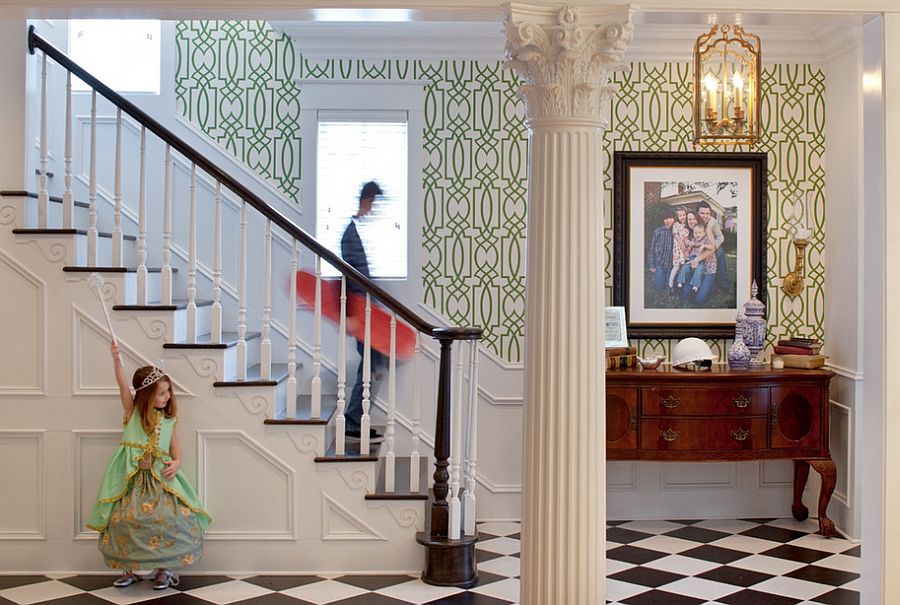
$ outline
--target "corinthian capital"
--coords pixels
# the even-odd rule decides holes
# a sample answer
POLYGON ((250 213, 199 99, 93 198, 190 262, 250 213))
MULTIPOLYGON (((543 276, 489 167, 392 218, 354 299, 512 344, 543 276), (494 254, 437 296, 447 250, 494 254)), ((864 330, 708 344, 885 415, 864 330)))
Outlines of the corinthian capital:
POLYGON ((633 36, 632 11, 628 5, 604 9, 572 7, 549 7, 518 4, 505 4, 506 61, 503 66, 516 70, 525 82, 518 93, 526 100, 528 118, 577 117, 602 120, 603 101, 615 91, 609 83, 612 73, 621 66, 624 53, 633 36))

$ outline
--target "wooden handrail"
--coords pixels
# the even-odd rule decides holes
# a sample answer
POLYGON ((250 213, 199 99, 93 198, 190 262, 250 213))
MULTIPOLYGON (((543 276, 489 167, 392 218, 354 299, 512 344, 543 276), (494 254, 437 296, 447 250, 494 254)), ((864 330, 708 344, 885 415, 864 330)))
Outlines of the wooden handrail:
POLYGON ((37 34, 34 26, 30 26, 28 32, 28 49, 32 55, 38 48, 88 85, 114 105, 119 108, 226 187, 264 216, 334 267, 342 274, 365 290, 381 303, 419 331, 436 338, 455 340, 479 340, 483 334, 483 329, 475 327, 447 327, 432 325, 332 252, 238 181, 145 112, 107 86, 50 43, 37 34))

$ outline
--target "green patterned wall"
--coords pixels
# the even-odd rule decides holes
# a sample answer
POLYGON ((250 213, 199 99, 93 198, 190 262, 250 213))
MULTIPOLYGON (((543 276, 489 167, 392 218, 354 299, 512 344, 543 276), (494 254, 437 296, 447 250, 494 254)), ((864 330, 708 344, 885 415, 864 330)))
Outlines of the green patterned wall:
MULTIPOLYGON (((313 62, 299 59, 296 77, 328 79, 422 79, 430 82, 426 89, 423 175, 424 193, 423 263, 424 301, 457 324, 485 326, 487 347, 509 362, 520 362, 524 319, 524 253, 527 146, 523 104, 516 98, 517 78, 497 61, 331 60, 313 62)), ((770 342, 785 334, 806 334, 822 337, 824 311, 823 286, 824 73, 817 66, 779 65, 765 69, 762 83, 763 139, 753 150, 769 153, 769 198, 768 283, 770 342), (778 287, 792 260, 784 201, 807 189, 816 192, 814 235, 808 248, 807 288, 799 298, 789 300, 778 287)), ((186 22, 178 27, 179 66, 177 86, 180 112, 246 161, 246 149, 296 149, 292 163, 259 170, 293 195, 299 187, 299 171, 284 170, 299 165, 299 133, 283 116, 299 116, 298 92, 289 81, 295 58, 289 42, 260 23, 186 22), (236 97, 238 91, 253 104, 215 103, 211 99, 236 97), (259 116, 272 116, 277 126, 253 127, 259 116), (252 90, 257 82, 264 87, 262 97, 252 90), (227 61, 217 59, 216 55, 229 52, 227 61)), ((692 151, 690 66, 685 63, 635 64, 615 76, 620 90, 612 105, 606 144, 604 201, 608 226, 611 206, 611 159, 613 150, 692 151)), ((643 352, 668 351, 671 342, 645 341, 639 344, 643 352)), ((611 282, 611 231, 606 232, 606 282, 611 282)), ((723 359, 728 342, 714 343, 723 359)))

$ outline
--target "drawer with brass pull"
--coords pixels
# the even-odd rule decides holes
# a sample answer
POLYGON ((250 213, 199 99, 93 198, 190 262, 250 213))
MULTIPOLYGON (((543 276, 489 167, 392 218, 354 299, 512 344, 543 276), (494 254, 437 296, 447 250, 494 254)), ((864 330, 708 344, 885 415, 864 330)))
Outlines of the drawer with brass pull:
POLYGON ((641 416, 724 416, 747 416, 762 415, 767 414, 768 390, 764 388, 737 388, 729 387, 717 389, 699 388, 677 388, 650 387, 641 389, 641 416))
POLYGON ((641 449, 687 451, 716 450, 748 450, 766 448, 767 423, 765 418, 733 419, 648 419, 641 419, 641 449))

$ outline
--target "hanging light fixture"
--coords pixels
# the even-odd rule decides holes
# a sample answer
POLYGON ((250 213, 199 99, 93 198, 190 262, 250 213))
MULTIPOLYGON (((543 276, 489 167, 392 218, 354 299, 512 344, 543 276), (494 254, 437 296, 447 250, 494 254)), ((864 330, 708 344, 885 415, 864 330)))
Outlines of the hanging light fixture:
POLYGON ((694 64, 693 84, 694 102, 694 144, 755 144, 759 138, 759 80, 761 60, 760 40, 758 36, 745 32, 741 24, 740 15, 735 15, 735 25, 717 25, 715 15, 710 15, 710 32, 697 37, 693 54, 694 64))

